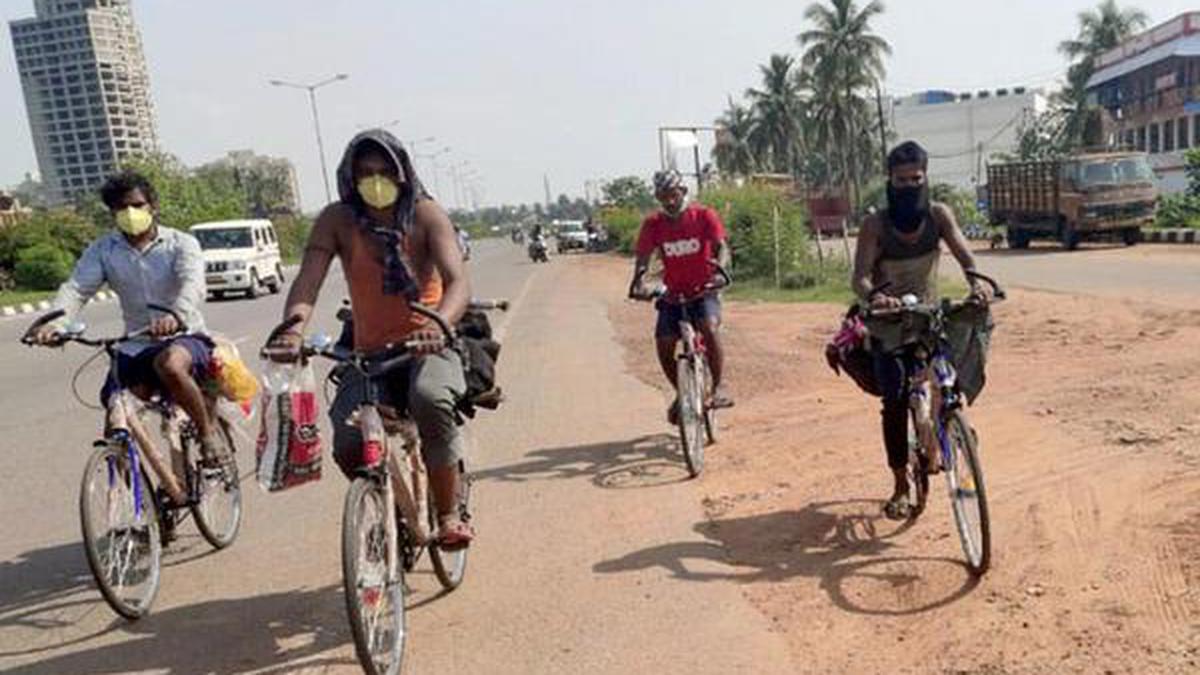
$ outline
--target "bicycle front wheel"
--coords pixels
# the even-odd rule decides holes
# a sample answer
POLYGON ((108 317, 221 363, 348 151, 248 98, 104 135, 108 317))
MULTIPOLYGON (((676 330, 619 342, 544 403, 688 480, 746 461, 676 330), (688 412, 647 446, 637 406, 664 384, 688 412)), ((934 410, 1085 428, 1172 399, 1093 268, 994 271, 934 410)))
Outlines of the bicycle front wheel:
POLYGON ((971 574, 979 576, 986 572, 990 564, 990 527, 983 474, 978 454, 977 439, 964 414, 956 409, 944 421, 945 442, 949 447, 949 462, 945 468, 956 525, 971 574))
POLYGON ((677 362, 677 378, 679 406, 678 423, 682 450, 689 474, 693 478, 699 476, 703 469, 705 445, 703 390, 699 385, 696 359, 695 355, 682 355, 677 362))
POLYGON ((83 542, 89 567, 105 600, 115 612, 129 620, 136 620, 147 614, 159 588, 161 568, 161 538, 157 506, 140 457, 125 442, 110 441, 97 448, 87 463, 81 484, 80 503, 83 542))
POLYGON ((395 514, 380 483, 372 478, 358 477, 352 483, 345 499, 342 530, 343 581, 348 614, 357 655, 365 672, 371 675, 392 675, 400 672, 406 639, 404 584, 398 554, 398 541, 390 541, 387 523, 390 511, 395 514), (396 570, 394 577, 388 571, 392 569, 396 570))
POLYGON ((242 517, 242 503, 239 480, 236 471, 235 447, 223 423, 218 422, 219 436, 229 457, 229 464, 214 468, 203 467, 200 462, 198 442, 191 438, 184 444, 187 459, 188 485, 191 495, 191 509, 202 536, 216 549, 220 550, 230 545, 235 539, 239 531, 242 517))
MULTIPOLYGON (((429 544, 430 557, 435 574, 444 589, 448 591, 457 588, 462 582, 465 576, 469 547, 462 547, 454 549, 442 549, 436 541, 429 544)), ((470 501, 471 479, 466 470, 465 463, 461 459, 458 465, 460 476, 460 491, 458 503, 459 516, 465 524, 470 522, 470 501)), ((436 508, 429 508, 429 526, 431 532, 437 532, 438 528, 436 508)))

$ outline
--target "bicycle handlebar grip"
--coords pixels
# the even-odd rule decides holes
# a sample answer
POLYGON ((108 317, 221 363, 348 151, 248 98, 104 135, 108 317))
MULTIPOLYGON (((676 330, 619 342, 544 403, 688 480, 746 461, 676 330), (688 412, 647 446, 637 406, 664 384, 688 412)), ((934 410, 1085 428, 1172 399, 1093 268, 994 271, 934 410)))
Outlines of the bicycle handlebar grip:
POLYGON ((476 299, 472 299, 467 308, 474 311, 484 311, 491 310, 508 311, 510 305, 508 300, 500 299, 492 299, 486 300, 476 299))
POLYGON ((63 309, 57 309, 46 314, 40 317, 33 322, 19 340, 22 344, 29 345, 34 345, 33 334, 35 330, 43 326, 64 316, 67 312, 63 309))
POLYGON ((177 334, 183 334, 188 332, 188 328, 186 323, 182 317, 175 309, 164 306, 151 303, 148 303, 146 308, 168 314, 176 320, 178 325, 177 334))
POLYGON ((447 342, 453 342, 455 335, 454 330, 448 323, 439 313, 424 306, 416 302, 410 302, 409 306, 412 311, 420 315, 433 321, 444 334, 447 342))

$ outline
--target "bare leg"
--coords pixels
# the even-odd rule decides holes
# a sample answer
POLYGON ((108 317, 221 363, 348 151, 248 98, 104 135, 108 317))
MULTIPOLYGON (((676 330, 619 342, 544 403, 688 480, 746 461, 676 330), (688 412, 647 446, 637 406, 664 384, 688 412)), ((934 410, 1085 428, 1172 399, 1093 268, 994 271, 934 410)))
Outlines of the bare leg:
POLYGON ((159 378, 172 400, 185 411, 196 425, 201 439, 209 438, 214 433, 203 394, 191 375, 192 359, 188 351, 182 347, 170 346, 164 350, 155 358, 154 367, 159 378))
POLYGON ((725 407, 733 405, 733 401, 723 387, 724 352, 719 330, 720 320, 713 316, 699 326, 700 330, 705 342, 708 361, 713 380, 713 403, 718 407, 725 407))

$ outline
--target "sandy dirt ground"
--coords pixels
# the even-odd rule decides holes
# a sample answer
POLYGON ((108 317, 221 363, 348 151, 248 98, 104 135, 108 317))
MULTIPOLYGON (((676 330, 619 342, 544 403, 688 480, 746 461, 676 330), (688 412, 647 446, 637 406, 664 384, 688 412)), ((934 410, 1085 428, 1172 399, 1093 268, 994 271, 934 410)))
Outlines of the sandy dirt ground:
MULTIPOLYGON (((925 513, 913 524, 884 519, 880 508, 892 485, 880 437, 878 404, 828 368, 821 352, 843 308, 829 305, 726 304, 728 378, 738 406, 721 417, 722 441, 711 450, 702 483, 706 521, 700 529, 712 546, 679 550, 674 573, 700 583, 731 579, 784 639, 804 672, 909 673, 1200 673, 1200 389, 1200 300, 1190 305, 1182 295, 1161 306, 1124 298, 1017 290, 997 310, 988 387, 969 414, 980 436, 993 530, 993 568, 979 581, 967 572, 940 477, 925 513), (733 571, 716 578, 687 571, 704 558, 720 559, 733 571)), ((644 305, 613 301, 609 315, 625 348, 627 369, 648 383, 663 387, 650 344, 652 310, 644 305)), ((590 259, 587 272, 611 285, 617 298, 628 271, 622 260, 590 259)))

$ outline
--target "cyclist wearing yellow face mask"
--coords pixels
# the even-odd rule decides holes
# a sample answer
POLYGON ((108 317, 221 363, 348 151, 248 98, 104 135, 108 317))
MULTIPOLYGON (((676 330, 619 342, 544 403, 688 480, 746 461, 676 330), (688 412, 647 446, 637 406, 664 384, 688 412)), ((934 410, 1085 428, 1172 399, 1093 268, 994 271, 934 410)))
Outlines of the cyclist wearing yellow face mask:
POLYGON ((205 334, 206 327, 200 308, 205 296, 205 269, 200 244, 188 233, 157 225, 158 199, 153 185, 144 177, 130 171, 111 176, 99 191, 117 229, 93 242, 79 258, 71 278, 60 287, 53 307, 67 312, 62 320, 42 327, 34 337, 43 344, 53 344, 56 330, 75 319, 82 307, 105 284, 119 297, 127 333, 148 328, 152 341, 126 343, 117 359, 117 372, 110 373, 100 396, 103 403, 120 386, 143 398, 155 393, 165 393, 185 410, 197 426, 205 455, 211 462, 227 459, 211 422, 197 378, 206 378, 211 361, 213 344, 205 334), (171 308, 179 318, 149 308, 148 304, 171 308), (181 330, 180 319, 186 324, 187 335, 175 335, 181 330))
MULTIPOLYGON (((407 372, 396 376, 395 389, 407 391, 407 408, 421 435, 421 448, 439 518, 439 537, 444 545, 466 546, 474 532, 457 514, 458 466, 464 449, 456 415, 457 398, 466 390, 461 359, 455 351, 441 348, 442 332, 425 324, 408 307, 413 299, 437 310, 452 326, 461 318, 471 295, 454 227, 446 213, 424 189, 415 172, 408 153, 392 135, 380 129, 361 132, 349 143, 337 173, 340 200, 326 207, 314 223, 301 266, 287 300, 284 319, 298 318, 300 323, 280 334, 270 347, 286 351, 296 350, 333 257, 339 258, 351 297, 355 350, 366 353, 382 351, 390 345, 416 344, 415 350, 423 354, 407 372)), ((330 412, 333 423, 335 461, 349 477, 359 465, 362 444, 357 428, 344 423, 360 404, 363 388, 361 382, 350 375, 342 381, 330 412)))

